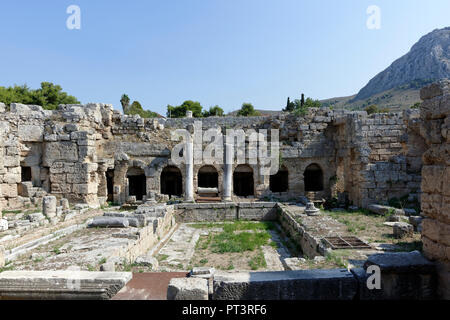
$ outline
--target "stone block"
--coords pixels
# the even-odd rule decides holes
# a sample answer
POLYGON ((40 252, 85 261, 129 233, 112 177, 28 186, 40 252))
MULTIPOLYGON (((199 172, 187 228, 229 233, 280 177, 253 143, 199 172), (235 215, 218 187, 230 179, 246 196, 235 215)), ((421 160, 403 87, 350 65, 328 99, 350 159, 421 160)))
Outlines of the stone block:
POLYGON ((90 228, 100 227, 107 228, 125 228, 129 227, 129 222, 127 218, 113 217, 95 217, 92 222, 87 226, 90 228))
POLYGON ((42 125, 19 125, 18 128, 18 136, 20 141, 25 142, 41 142, 43 141, 44 131, 44 126, 42 125))
POLYGON ((422 230, 423 235, 436 242, 438 242, 446 246, 450 247, 450 225, 441 222, 437 220, 427 218, 423 220, 422 224, 423 232, 422 230))
POLYGON ((442 185, 444 174, 445 167, 441 166, 435 166, 427 165, 422 167, 422 181, 421 188, 423 192, 430 193, 440 193, 442 189, 442 185))
POLYGON ((414 227, 411 225, 407 223, 403 222, 398 222, 393 225, 393 232, 394 238, 399 239, 401 239, 412 235, 414 231, 414 227))
POLYGON ((40 213, 34 213, 30 214, 29 213, 27 217, 30 222, 38 222, 45 219, 45 217, 42 213, 38 212, 40 213))
POLYGON ((56 213, 57 201, 56 197, 52 196, 47 196, 43 198, 43 205, 42 203, 43 209, 43 214, 48 217, 51 218, 52 218, 56 217, 56 213))
POLYGON ((386 215, 390 213, 394 213, 396 215, 404 215, 404 211, 400 209, 397 209, 392 207, 376 204, 370 204, 367 209, 374 213, 381 215, 386 215))
POLYGON ((152 271, 154 271, 158 269, 159 265, 159 263, 157 259, 151 256, 143 255, 145 256, 140 256, 135 260, 135 264, 142 266, 150 267, 152 271))
POLYGON ((74 193, 81 194, 95 194, 97 193, 98 185, 95 183, 89 183, 87 184, 74 184, 72 189, 74 193))
POLYGON ((85 271, 71 270, 69 271, 7 271, 2 273, 0 279, 0 299, 41 300, 108 300, 115 296, 132 278, 132 273, 128 272, 91 272, 85 271))
POLYGON ((170 281, 167 292, 167 300, 208 300, 208 282, 206 279, 198 278, 194 278, 174 278, 170 281))
POLYGON ((78 147, 76 143, 63 141, 61 142, 53 142, 45 143, 43 154, 43 165, 50 167, 56 161, 68 161, 66 162, 78 161, 78 147))
POLYGON ((70 208, 68 199, 62 198, 60 201, 60 206, 62 207, 63 211, 69 210, 70 208))
POLYGON ((8 223, 9 222, 5 219, 0 219, 0 232, 3 231, 7 231, 9 226, 8 223))
POLYGON ((365 263, 363 268, 351 269, 359 283, 359 299, 364 300, 397 300, 401 299, 416 300, 430 300, 436 298, 436 270, 435 265, 423 257, 418 251, 410 252, 387 253, 371 255, 365 263), (373 265, 380 267, 380 281, 381 289, 377 289, 369 290, 367 283, 368 278, 373 273, 367 272, 367 268, 373 265))
POLYGON ((0 195, 7 198, 14 198, 18 196, 18 191, 17 184, 0 184, 0 195))
POLYGON ((240 273, 217 275, 214 276, 214 287, 213 300, 350 300, 354 299, 358 288, 356 280, 349 271, 342 269, 333 269, 331 270, 306 270, 275 272, 262 272, 240 273))

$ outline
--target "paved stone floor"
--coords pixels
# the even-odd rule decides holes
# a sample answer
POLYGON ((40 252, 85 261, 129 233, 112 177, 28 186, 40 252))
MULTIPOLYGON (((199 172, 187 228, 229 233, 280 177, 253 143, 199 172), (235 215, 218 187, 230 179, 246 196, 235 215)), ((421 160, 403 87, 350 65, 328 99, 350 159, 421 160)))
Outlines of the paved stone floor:
POLYGON ((166 300, 168 284, 172 278, 183 278, 187 276, 187 274, 182 272, 173 273, 166 272, 162 273, 134 273, 131 281, 123 288, 119 292, 112 300, 166 300))

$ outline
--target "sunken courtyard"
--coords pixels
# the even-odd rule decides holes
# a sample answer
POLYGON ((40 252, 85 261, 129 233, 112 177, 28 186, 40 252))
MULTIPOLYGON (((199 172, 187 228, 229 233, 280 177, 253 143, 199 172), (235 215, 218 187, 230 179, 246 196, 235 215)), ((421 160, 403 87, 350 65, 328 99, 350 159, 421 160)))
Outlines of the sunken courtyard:
POLYGON ((421 89, 421 108, 401 112, 369 115, 364 111, 333 110, 329 108, 311 108, 303 117, 289 114, 249 117, 209 117, 199 121, 189 114, 184 118, 143 118, 125 115, 106 104, 60 105, 57 110, 49 111, 33 105, 13 104, 8 108, 0 102, 0 299, 184 299, 207 300, 297 299, 304 300, 327 299, 360 300, 393 299, 450 299, 450 81, 444 80, 421 89), (251 150, 253 132, 268 132, 267 150, 280 149, 275 172, 263 170, 266 165, 251 150), (201 137, 179 151, 180 140, 173 139, 173 132, 182 129, 201 137), (242 150, 217 137, 230 131, 244 134, 242 150), (381 275, 381 289, 368 286, 374 265, 381 275), (203 159, 201 154, 215 138, 214 159, 203 159), (146 276, 161 287, 159 291, 150 286, 140 288, 146 276), (174 160, 174 154, 189 161, 181 164, 174 160), (277 141, 269 133, 278 131, 277 141))

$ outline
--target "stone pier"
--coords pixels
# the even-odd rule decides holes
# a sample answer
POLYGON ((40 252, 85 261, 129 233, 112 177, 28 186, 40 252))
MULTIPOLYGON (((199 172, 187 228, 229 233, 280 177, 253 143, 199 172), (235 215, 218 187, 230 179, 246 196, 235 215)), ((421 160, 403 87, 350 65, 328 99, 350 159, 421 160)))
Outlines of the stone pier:
POLYGON ((224 169, 223 190, 223 194, 222 198, 224 202, 225 201, 229 202, 233 199, 231 198, 232 182, 232 176, 233 150, 233 146, 230 144, 225 144, 225 158, 224 169))

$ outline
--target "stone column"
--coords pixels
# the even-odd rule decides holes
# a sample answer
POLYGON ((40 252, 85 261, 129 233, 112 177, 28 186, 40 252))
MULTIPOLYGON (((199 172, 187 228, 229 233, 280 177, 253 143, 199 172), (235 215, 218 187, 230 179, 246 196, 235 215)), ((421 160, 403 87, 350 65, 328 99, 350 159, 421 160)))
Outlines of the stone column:
POLYGON ((186 152, 185 159, 186 174, 185 181, 185 201, 188 202, 194 202, 194 194, 193 173, 194 164, 193 153, 193 143, 191 139, 188 139, 190 140, 186 142, 185 154, 186 152))
POLYGON ((57 201, 56 197, 52 196, 47 196, 43 197, 43 214, 49 218, 53 218, 56 217, 56 213, 57 201))
POLYGON ((232 184, 232 178, 233 156, 233 146, 230 144, 225 144, 225 161, 224 165, 223 186, 223 191, 222 200, 228 202, 232 200, 231 196, 232 184))

